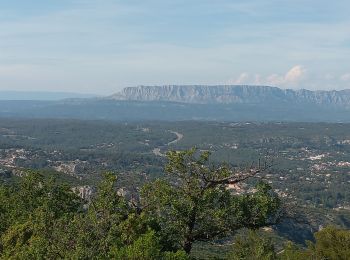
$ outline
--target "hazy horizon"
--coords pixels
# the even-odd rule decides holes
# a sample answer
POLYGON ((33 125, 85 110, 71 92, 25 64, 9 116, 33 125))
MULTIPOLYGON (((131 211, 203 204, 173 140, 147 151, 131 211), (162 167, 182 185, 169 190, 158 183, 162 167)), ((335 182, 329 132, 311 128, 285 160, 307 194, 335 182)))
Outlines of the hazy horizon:
MULTIPOLYGON (((96 92, 84 92, 84 90, 79 91, 64 91, 48 89, 49 90, 38 90, 34 89, 28 90, 24 90, 16 89, 18 90, 4 89, 0 89, 0 93, 5 93, 15 95, 16 93, 21 94, 29 93, 33 94, 37 93, 42 94, 49 94, 70 95, 74 96, 75 95, 79 95, 89 97, 100 97, 107 96, 115 94, 128 87, 132 87, 153 86, 157 87, 172 86, 210 86, 208 87, 215 86, 248 86, 265 87, 269 87, 282 89, 299 90, 322 91, 343 91, 350 90, 350 88, 338 89, 319 89, 297 88, 283 87, 271 85, 265 85, 243 84, 173 84, 151 85, 139 84, 137 85, 118 88, 113 92, 98 92, 96 89, 96 92)), ((7 98, 2 98, 0 95, 0 100, 7 100, 7 98)))
POLYGON ((269 0, 233 1, 226 0, 214 1, 163 1, 156 0, 144 1, 121 1, 65 0, 53 2, 41 1, 30 2, 15 0, 0 2, 0 90, 72 92, 105 95, 117 92, 124 87, 143 85, 211 85, 223 84, 272 85, 282 88, 320 90, 333 90, 350 89, 350 18, 348 14, 350 2, 344 0, 336 1, 286 1, 269 0))

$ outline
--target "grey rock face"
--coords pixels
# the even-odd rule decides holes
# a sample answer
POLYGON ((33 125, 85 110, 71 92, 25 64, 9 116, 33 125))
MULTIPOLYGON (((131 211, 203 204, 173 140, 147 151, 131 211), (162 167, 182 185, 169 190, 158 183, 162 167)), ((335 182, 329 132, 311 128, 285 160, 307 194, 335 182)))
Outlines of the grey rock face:
POLYGON ((142 86, 125 88, 120 92, 108 97, 109 99, 135 101, 165 101, 185 103, 208 104, 227 104, 234 103, 238 104, 251 103, 285 103, 326 105, 345 108, 350 108, 350 90, 334 91, 312 91, 303 89, 299 90, 281 89, 276 87, 264 86, 236 85, 218 85, 214 86, 198 85, 168 85, 164 86, 142 86))
POLYGON ((75 193, 81 198, 85 200, 90 201, 93 194, 95 192, 93 187, 87 185, 83 186, 73 187, 72 190, 75 193))

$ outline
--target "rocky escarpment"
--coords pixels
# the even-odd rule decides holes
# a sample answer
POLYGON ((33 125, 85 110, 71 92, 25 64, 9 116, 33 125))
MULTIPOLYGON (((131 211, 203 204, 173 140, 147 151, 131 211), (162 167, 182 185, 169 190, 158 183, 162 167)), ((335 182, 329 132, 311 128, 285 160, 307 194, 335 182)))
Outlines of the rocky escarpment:
POLYGON ((312 91, 303 89, 299 90, 281 89, 276 87, 264 86, 236 85, 220 85, 214 86, 192 85, 169 85, 165 86, 142 86, 125 88, 121 91, 107 98, 116 100, 153 101, 165 101, 186 103, 209 104, 227 104, 234 103, 238 104, 251 103, 279 103, 311 104, 326 105, 346 108, 350 108, 350 90, 334 91, 312 91))

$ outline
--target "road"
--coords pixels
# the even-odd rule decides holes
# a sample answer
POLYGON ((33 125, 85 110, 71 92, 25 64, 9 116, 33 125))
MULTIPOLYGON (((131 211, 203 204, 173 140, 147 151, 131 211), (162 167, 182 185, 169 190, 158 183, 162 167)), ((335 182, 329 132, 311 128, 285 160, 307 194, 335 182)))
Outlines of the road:
POLYGON ((180 133, 175 131, 168 131, 171 133, 175 134, 177 138, 176 139, 172 141, 167 144, 169 146, 175 144, 181 140, 183 139, 183 134, 180 133))
MULTIPOLYGON (((172 133, 176 135, 176 139, 168 143, 167 146, 169 146, 175 144, 181 140, 183 139, 184 135, 178 132, 169 130, 170 133, 172 133)), ((157 156, 163 157, 166 155, 162 153, 161 152, 161 147, 157 147, 159 148, 155 148, 151 151, 157 156)))

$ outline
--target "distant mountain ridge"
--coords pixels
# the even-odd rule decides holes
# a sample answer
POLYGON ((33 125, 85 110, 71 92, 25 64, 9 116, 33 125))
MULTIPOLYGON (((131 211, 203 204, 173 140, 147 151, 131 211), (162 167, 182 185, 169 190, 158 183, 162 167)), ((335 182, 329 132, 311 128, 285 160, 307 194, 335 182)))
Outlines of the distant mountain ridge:
POLYGON ((26 100, 0 100, 0 118, 40 118, 48 118, 121 121, 177 121, 188 120, 245 122, 249 121, 264 122, 276 121, 281 122, 327 122, 350 123, 350 90, 334 91, 285 90, 276 87, 262 86, 141 86, 132 88, 127 88, 116 94, 108 97, 64 99, 54 100, 29 100, 29 95, 25 95, 26 100))
POLYGON ((96 97, 96 95, 88 94, 77 93, 67 92, 60 92, 38 91, 6 91, 0 90, 0 100, 32 100, 53 101, 65 99, 84 98, 91 98, 96 97))
POLYGON ((276 87, 266 86, 242 85, 218 85, 214 86, 202 85, 167 85, 163 86, 148 86, 128 87, 117 93, 107 99, 133 101, 164 101, 197 104, 262 104, 267 103, 271 104, 271 102, 279 104, 294 104, 323 105, 346 108, 350 108, 350 90, 313 91, 304 89, 299 90, 285 89, 281 89, 276 87))

